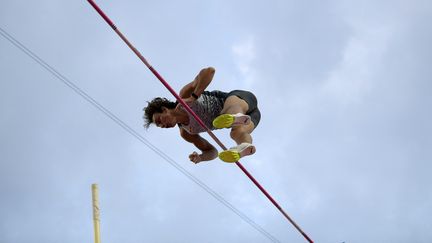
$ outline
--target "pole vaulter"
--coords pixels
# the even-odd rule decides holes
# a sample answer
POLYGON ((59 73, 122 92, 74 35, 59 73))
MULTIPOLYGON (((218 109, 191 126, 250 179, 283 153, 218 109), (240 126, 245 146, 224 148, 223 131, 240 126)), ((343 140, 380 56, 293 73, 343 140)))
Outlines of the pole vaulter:
MULTIPOLYGON (((223 150, 228 150, 225 146, 204 123, 195 113, 183 100, 176 92, 164 79, 150 64, 144 57, 129 41, 120 31, 110 19, 99 7, 93 0, 87 0, 92 6, 107 23, 118 35, 147 67, 158 79, 168 90, 185 109, 188 113, 192 115, 201 126, 206 129, 206 131, 223 150)), ((239 161, 235 162, 235 163, 245 174, 261 191, 284 216, 303 236, 308 242, 313 243, 312 239, 308 236, 282 208, 273 198, 258 182, 246 169, 239 161)))

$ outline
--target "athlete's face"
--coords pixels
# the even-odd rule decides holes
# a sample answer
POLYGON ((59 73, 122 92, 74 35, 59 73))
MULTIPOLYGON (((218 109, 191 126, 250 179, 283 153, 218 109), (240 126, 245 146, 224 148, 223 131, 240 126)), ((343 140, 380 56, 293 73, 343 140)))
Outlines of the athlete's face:
POLYGON ((175 116, 174 116, 170 110, 164 107, 161 109, 163 110, 162 113, 154 113, 153 117, 153 121, 157 127, 165 128, 169 128, 174 127, 177 123, 175 116))

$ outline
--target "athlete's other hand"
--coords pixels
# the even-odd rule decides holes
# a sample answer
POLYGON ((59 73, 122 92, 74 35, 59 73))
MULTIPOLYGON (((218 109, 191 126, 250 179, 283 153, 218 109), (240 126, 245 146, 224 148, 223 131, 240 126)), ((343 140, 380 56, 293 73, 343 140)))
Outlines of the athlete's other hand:
POLYGON ((183 99, 185 103, 189 105, 190 107, 190 103, 191 104, 196 101, 196 98, 195 98, 191 96, 187 98, 185 98, 183 99))
POLYGON ((202 161, 201 157, 197 152, 193 152, 193 153, 189 155, 189 159, 194 163, 196 164, 202 161))

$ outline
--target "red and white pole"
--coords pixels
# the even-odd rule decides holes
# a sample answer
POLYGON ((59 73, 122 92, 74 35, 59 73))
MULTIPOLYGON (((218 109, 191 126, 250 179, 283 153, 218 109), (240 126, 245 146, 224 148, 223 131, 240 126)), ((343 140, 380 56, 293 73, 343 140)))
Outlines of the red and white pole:
MULTIPOLYGON (((223 150, 228 150, 225 146, 203 122, 195 113, 183 100, 169 84, 165 80, 149 63, 139 51, 134 47, 109 18, 99 7, 93 0, 87 0, 100 15, 108 24, 120 37, 138 57, 150 70, 169 91, 176 99, 196 120, 207 132, 223 150)), ((258 182, 246 169, 240 162, 236 162, 236 164, 246 175, 261 191, 274 205, 284 216, 304 237, 308 242, 313 243, 309 236, 296 224, 282 208, 262 186, 258 182)))

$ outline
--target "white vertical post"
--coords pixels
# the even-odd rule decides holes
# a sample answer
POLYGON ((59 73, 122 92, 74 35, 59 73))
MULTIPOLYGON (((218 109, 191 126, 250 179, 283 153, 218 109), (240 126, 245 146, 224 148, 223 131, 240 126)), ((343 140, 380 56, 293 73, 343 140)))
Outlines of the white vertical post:
POLYGON ((100 236, 100 218, 99 205, 98 186, 97 184, 92 184, 92 200, 93 212, 94 232, 94 242, 97 243, 101 243, 100 236))

